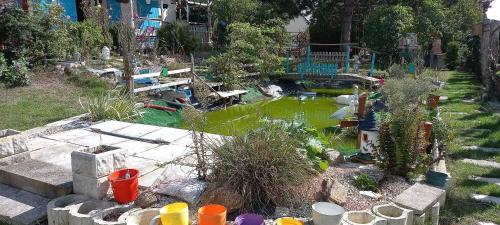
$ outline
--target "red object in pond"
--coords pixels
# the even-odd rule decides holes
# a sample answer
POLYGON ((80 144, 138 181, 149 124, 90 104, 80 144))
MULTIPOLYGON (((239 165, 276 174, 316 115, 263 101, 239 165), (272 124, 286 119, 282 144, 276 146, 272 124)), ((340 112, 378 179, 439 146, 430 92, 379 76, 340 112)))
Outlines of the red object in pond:
POLYGON ((187 100, 183 98, 176 98, 176 100, 180 101, 178 102, 185 104, 183 103, 187 103, 187 100))
POLYGON ((143 107, 147 108, 151 108, 155 109, 168 111, 175 112, 176 112, 176 109, 174 108, 163 106, 148 104, 143 107))
POLYGON ((136 200, 138 196, 138 183, 139 171, 135 169, 122 169, 111 173, 108 177, 108 181, 110 182, 115 200, 120 204, 126 204, 132 202, 136 200), (127 173, 131 176, 128 178, 127 173))

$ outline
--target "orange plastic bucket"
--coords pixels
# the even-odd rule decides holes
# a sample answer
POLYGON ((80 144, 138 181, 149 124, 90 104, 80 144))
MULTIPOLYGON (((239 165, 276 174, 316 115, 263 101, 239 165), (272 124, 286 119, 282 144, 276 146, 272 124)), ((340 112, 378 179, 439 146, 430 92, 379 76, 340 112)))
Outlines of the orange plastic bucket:
POLYGON ((110 182, 115 200, 120 204, 126 204, 135 201, 138 195, 138 183, 139 171, 135 169, 121 169, 110 174, 108 177, 109 182, 110 182), (127 173, 131 176, 128 178, 127 173))
POLYGON ((211 205, 207 205, 200 208, 199 207, 198 214, 198 221, 199 225, 225 225, 226 223, 226 217, 227 211, 225 207, 221 205, 213 204, 211 205))
POLYGON ((302 225, 304 224, 300 221, 290 217, 282 217, 284 218, 280 218, 275 221, 275 224, 278 225, 302 225))
POLYGON ((162 223, 160 224, 165 225, 188 225, 189 223, 189 213, 188 204, 182 202, 179 202, 175 203, 169 204, 160 209, 160 218, 162 223))

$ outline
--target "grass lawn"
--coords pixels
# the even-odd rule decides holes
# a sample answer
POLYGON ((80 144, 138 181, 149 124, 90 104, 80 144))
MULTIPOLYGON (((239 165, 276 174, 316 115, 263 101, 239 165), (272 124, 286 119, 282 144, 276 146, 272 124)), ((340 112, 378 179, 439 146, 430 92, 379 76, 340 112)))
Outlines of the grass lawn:
POLYGON ((32 79, 32 83, 30 86, 7 89, 0 85, 0 130, 9 128, 19 130, 25 130, 59 120, 80 114, 84 112, 79 103, 80 97, 83 101, 90 96, 96 95, 108 89, 106 82, 92 77, 69 77, 49 67, 43 71, 35 71, 32 79))
POLYGON ((487 167, 483 167, 461 162, 460 160, 464 158, 487 160, 500 162, 500 153, 487 153, 468 150, 464 150, 462 146, 468 146, 475 145, 487 147, 495 147, 500 148, 500 112, 495 112, 485 103, 480 102, 481 90, 478 79, 474 75, 458 72, 447 72, 447 86, 443 89, 441 95, 449 96, 449 100, 440 104, 443 118, 451 127, 455 134, 455 143, 451 146, 447 161, 447 167, 453 178, 453 186, 448 195, 446 206, 441 212, 441 224, 447 225, 456 224, 477 224, 477 222, 492 222, 500 224, 500 206, 492 204, 488 204, 475 201, 470 198, 471 193, 490 195, 500 197, 500 186, 483 182, 469 180, 470 175, 478 176, 500 178, 500 169, 487 167))

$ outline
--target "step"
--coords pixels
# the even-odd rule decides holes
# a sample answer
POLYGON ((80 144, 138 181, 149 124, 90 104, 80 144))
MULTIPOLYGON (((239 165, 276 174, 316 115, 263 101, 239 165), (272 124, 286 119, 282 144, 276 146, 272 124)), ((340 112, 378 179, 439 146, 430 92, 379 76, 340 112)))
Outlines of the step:
POLYGON ((475 176, 470 176, 469 179, 470 180, 484 182, 492 184, 496 184, 496 185, 500 186, 500 178, 481 177, 475 176))
POLYGON ((31 159, 23 162, 2 167, 0 167, 0 183, 4 184, 40 195, 49 198, 54 198, 66 195, 72 192, 72 174, 70 169, 45 162, 34 160, 31 159))
POLYGON ((30 225, 41 224, 46 220, 47 212, 46 207, 50 199, 19 189, 6 185, 0 183, 0 224, 30 225))
POLYGON ((500 168, 500 163, 495 162, 491 161, 484 160, 466 159, 462 159, 462 162, 468 163, 480 166, 487 167, 500 168))
POLYGON ((500 198, 498 197, 485 195, 479 194, 471 194, 471 198, 473 198, 475 200, 486 203, 493 203, 497 205, 500 205, 500 198))
POLYGON ((463 148, 467 150, 480 151, 490 153, 500 153, 500 148, 483 147, 477 146, 466 146, 463 148))

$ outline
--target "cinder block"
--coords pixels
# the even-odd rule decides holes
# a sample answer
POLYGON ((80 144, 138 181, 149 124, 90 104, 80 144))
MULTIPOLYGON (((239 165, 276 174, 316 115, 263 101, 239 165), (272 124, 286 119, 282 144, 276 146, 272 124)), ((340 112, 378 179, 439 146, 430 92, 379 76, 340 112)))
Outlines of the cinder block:
POLYGON ((94 225, 92 217, 98 213, 98 212, 107 208, 114 207, 115 203, 107 201, 96 200, 88 201, 74 205, 70 207, 69 216, 69 225, 94 225))
POLYGON ((105 197, 109 190, 110 186, 110 184, 106 177, 98 178, 89 177, 76 174, 73 174, 73 189, 74 193, 83 195, 88 196, 95 199, 101 199, 105 197))
POLYGON ((373 225, 387 225, 387 220, 374 214, 369 210, 365 210, 361 211, 351 211, 344 213, 341 224, 344 225, 356 225, 360 224, 373 225))
POLYGON ((114 171, 121 169, 126 168, 126 166, 128 155, 127 156, 128 150, 109 146, 109 147, 117 149, 97 154, 93 154, 91 150, 86 150, 90 152, 80 151, 75 151, 71 153, 71 160, 72 170, 73 174, 76 174, 89 177, 99 178, 105 176, 114 171))
POLYGON ((81 202, 89 200, 88 196, 78 195, 67 195, 54 199, 47 204, 47 213, 48 225, 65 225, 69 224, 69 215, 70 207, 81 202))
POLYGON ((134 208, 134 205, 117 205, 119 206, 112 207, 98 212, 94 215, 93 216, 93 221, 94 225, 127 225, 127 221, 126 221, 130 214, 140 209, 141 208, 134 208), (118 218, 105 218, 109 216, 110 215, 119 215, 118 218))
POLYGON ((413 212, 410 210, 403 208, 399 207, 393 203, 389 203, 389 204, 374 206, 372 210, 374 214, 387 220, 387 224, 390 225, 412 225, 413 223, 413 212))

